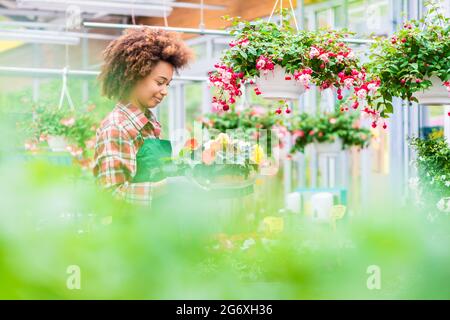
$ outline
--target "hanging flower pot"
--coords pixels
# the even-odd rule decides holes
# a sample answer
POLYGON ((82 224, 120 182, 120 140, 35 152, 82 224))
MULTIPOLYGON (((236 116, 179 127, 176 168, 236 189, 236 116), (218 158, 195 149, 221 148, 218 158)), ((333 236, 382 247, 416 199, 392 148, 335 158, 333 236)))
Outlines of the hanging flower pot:
POLYGON ((428 88, 423 90, 424 91, 419 91, 414 94, 417 99, 419 104, 428 105, 450 105, 450 93, 439 78, 435 76, 430 77, 432 78, 426 79, 431 81, 432 85, 428 88))
POLYGON ((270 99, 297 100, 305 91, 305 87, 295 80, 293 76, 286 73, 285 68, 278 65, 275 65, 273 70, 259 76, 256 80, 256 84, 259 91, 260 91, 263 98, 270 99))
POLYGON ((426 105, 441 104, 450 104, 450 87, 448 70, 450 69, 450 27, 449 29, 450 19, 443 14, 437 3, 428 2, 426 13, 422 20, 413 20, 405 22, 402 27, 389 38, 377 40, 371 49, 371 59, 367 66, 370 75, 377 77, 381 81, 375 94, 367 99, 368 104, 376 107, 381 116, 386 117, 394 111, 392 101, 393 97, 398 97, 402 99, 426 105))
POLYGON ((362 91, 356 97, 356 89, 365 88, 367 95, 371 95, 377 85, 376 81, 370 82, 365 79, 365 72, 353 50, 345 42, 345 37, 352 33, 344 31, 326 30, 310 31, 294 29, 290 26, 287 13, 281 13, 281 25, 259 19, 250 22, 234 19, 230 32, 234 35, 234 39, 230 42, 230 48, 224 51, 220 60, 209 74, 209 84, 215 88, 215 92, 212 103, 212 110, 219 111, 230 111, 237 100, 242 94, 246 84, 254 85, 255 94, 267 99, 288 100, 298 99, 303 92, 309 89, 314 85, 321 89, 329 89, 336 90, 338 99, 342 100, 346 91, 356 99, 365 100, 365 96, 362 91), (367 89, 370 84, 371 90, 367 89))
POLYGON ((337 138, 332 142, 317 142, 319 141, 314 142, 314 147, 317 153, 323 154, 324 153, 339 153, 343 148, 343 141, 341 138, 337 138))
POLYGON ((47 138, 47 142, 50 148, 53 152, 60 152, 67 151, 68 142, 64 136, 59 136, 49 135, 47 138))

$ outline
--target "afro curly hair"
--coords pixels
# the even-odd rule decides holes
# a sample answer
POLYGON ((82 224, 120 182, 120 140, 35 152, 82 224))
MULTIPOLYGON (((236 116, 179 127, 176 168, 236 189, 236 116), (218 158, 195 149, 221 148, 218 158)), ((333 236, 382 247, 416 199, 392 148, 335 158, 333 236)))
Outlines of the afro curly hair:
POLYGON ((187 65, 193 56, 193 52, 181 39, 177 33, 164 31, 160 29, 143 28, 127 29, 124 34, 110 43, 103 53, 104 61, 99 77, 101 84, 102 94, 111 99, 127 99, 130 91, 139 80, 144 78, 150 74, 154 66, 160 61, 164 61, 171 64, 177 70, 187 65))

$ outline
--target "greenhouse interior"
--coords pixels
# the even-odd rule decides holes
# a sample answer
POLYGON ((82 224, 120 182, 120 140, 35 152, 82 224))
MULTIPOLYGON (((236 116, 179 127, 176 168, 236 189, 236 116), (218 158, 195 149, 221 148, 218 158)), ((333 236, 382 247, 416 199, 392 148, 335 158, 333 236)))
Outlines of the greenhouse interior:
POLYGON ((58 299, 233 300, 450 299, 450 115, 450 0, 91 0, 0 0, 0 129, 7 138, 0 141, 0 172, 12 185, 1 184, 0 261, 0 299, 58 299))

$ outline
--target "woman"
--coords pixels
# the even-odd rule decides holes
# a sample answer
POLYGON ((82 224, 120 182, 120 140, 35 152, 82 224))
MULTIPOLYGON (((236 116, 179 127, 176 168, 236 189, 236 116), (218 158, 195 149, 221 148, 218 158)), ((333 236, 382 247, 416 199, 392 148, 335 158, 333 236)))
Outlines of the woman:
POLYGON ((168 93, 168 88, 174 72, 180 68, 186 66, 193 54, 184 42, 174 33, 148 28, 128 29, 125 34, 110 43, 104 53, 105 62, 102 68, 99 78, 101 82, 103 94, 118 102, 114 109, 105 117, 96 133, 95 161, 94 174, 101 185, 113 191, 114 194, 127 201, 150 206, 152 197, 164 190, 165 183, 158 167, 162 164, 161 159, 171 156, 170 142, 160 139, 161 126, 151 111, 163 100, 168 93))

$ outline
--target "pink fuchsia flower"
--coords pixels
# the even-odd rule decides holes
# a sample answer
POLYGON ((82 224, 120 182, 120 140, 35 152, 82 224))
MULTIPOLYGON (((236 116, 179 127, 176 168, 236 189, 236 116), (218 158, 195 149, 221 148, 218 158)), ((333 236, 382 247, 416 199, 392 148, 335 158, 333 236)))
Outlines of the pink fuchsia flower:
POLYGON ((309 55, 310 57, 310 59, 312 59, 320 55, 320 51, 315 47, 311 47, 309 55))
POLYGON ((60 123, 65 126, 70 127, 72 127, 75 123, 75 119, 74 117, 71 117, 67 118, 61 119, 60 123))
POLYGON ((256 64, 257 71, 258 70, 264 70, 262 71, 274 70, 274 63, 268 58, 262 55, 257 59, 256 64))
POLYGON ((355 59, 356 57, 353 51, 349 51, 347 55, 347 58, 351 60, 355 59))
POLYGON ((336 118, 330 118, 329 121, 330 124, 336 124, 337 120, 336 118))
POLYGON ((367 90, 363 89, 359 89, 356 93, 357 97, 361 100, 364 100, 366 98, 367 94, 367 90))
POLYGON ((338 55, 337 54, 336 59, 338 62, 342 62, 344 60, 344 56, 342 55, 338 55))
POLYGON ((312 136, 316 133, 314 132, 316 131, 312 130, 310 131, 309 132, 309 136, 312 136))
POLYGON ((301 138, 305 136, 305 134, 303 130, 296 130, 292 133, 292 137, 294 144, 295 142, 298 138, 301 138))
POLYGON ((321 60, 325 63, 328 63, 329 61, 328 53, 324 53, 320 55, 319 58, 321 60))
POLYGON ((294 73, 294 77, 299 83, 303 85, 305 89, 309 89, 311 87, 309 87, 311 80, 312 69, 308 68, 306 68, 304 69, 299 71, 295 71, 294 73))
POLYGON ((367 89, 368 89, 370 93, 375 93, 377 90, 379 86, 376 83, 372 82, 367 85, 367 89))
POLYGON ((258 59, 256 64, 256 68, 259 70, 263 70, 266 64, 266 59, 262 56, 259 58, 258 59))
POLYGON ((354 83, 354 79, 351 77, 349 77, 345 79, 344 82, 344 86, 346 89, 350 89, 353 85, 354 83))
POLYGON ((443 84, 446 88, 449 93, 450 93, 450 81, 445 81, 443 84))

